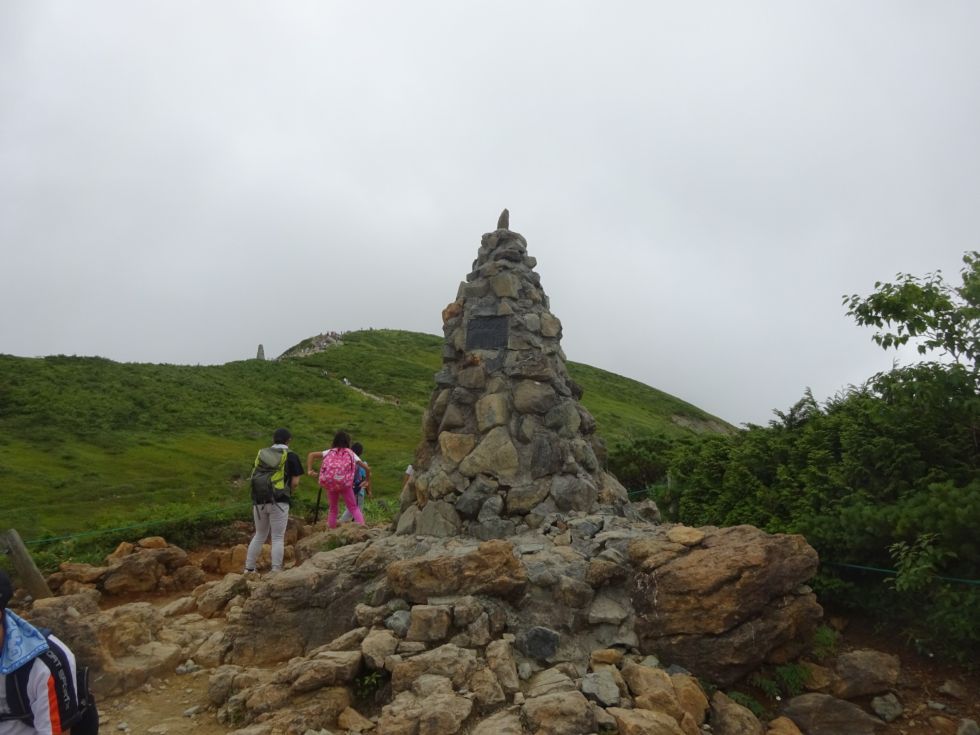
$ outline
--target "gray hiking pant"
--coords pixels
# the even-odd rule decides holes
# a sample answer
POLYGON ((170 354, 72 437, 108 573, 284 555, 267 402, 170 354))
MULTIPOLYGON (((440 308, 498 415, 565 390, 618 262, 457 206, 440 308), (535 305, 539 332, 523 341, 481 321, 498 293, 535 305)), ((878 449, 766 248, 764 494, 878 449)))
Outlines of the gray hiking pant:
POLYGON ((285 503, 268 503, 253 506, 253 517, 255 525, 255 533, 248 547, 245 568, 249 570, 255 570, 255 566, 264 544, 271 531, 271 571, 278 571, 282 569, 284 554, 284 539, 289 513, 289 505, 285 503))

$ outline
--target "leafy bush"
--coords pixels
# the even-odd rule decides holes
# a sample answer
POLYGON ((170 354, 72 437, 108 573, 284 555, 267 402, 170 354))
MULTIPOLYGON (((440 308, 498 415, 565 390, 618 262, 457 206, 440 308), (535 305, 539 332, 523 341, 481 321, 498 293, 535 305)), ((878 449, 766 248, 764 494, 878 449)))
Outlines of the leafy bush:
POLYGON ((727 696, 736 703, 747 708, 758 718, 763 718, 766 714, 766 709, 759 701, 750 695, 739 691, 732 691, 727 693, 727 696))
POLYGON ((752 524, 772 532, 801 532, 819 552, 823 565, 814 584, 823 600, 909 626, 915 638, 965 660, 979 653, 980 620, 970 582, 980 580, 980 407, 980 372, 975 360, 980 353, 980 253, 967 253, 960 287, 947 286, 939 273, 919 278, 900 273, 896 284, 877 284, 872 296, 844 298, 851 316, 880 330, 873 339, 886 348, 917 340, 920 352, 943 351, 954 363, 925 362, 879 374, 820 405, 808 389, 801 400, 764 427, 751 425, 734 436, 719 435, 675 443, 668 448, 634 445, 635 458, 620 463, 650 469, 652 474, 669 474, 673 484, 664 496, 680 521, 694 525, 752 524), (886 569, 897 565, 897 575, 886 588, 879 572, 855 571, 854 567, 886 569), (660 465, 645 455, 660 450, 660 465), (868 595, 869 584, 883 591, 868 595), (967 580, 966 585, 939 577, 967 580))
POLYGON ((749 684, 759 689, 768 697, 772 700, 778 700, 781 695, 781 690, 778 682, 774 679, 761 673, 755 673, 749 679, 749 684))
POLYGON ((375 670, 363 674, 355 678, 353 685, 355 697, 359 702, 371 702, 375 696, 386 684, 391 676, 384 670, 375 670))
POLYGON ((775 667, 771 670, 757 672, 750 677, 748 683, 762 692, 772 701, 778 701, 784 698, 791 698, 802 693, 809 678, 809 671, 805 666, 795 663, 790 663, 775 667))
POLYGON ((814 632, 810 645, 810 650, 812 655, 818 662, 829 659, 836 655, 838 648, 840 636, 838 632, 829 626, 821 625, 814 632))
POLYGON ((678 445, 671 468, 679 520, 692 525, 729 525, 746 522, 772 532, 801 532, 819 553, 824 564, 814 586, 826 603, 863 610, 883 620, 947 620, 946 627, 926 631, 916 624, 916 634, 943 644, 958 657, 976 655, 976 622, 949 623, 956 610, 942 608, 948 595, 922 593, 936 576, 980 580, 980 541, 974 529, 980 526, 980 457, 972 428, 980 425, 980 403, 975 398, 972 377, 960 366, 920 365, 875 378, 820 407, 809 396, 767 427, 754 426, 735 436, 718 436, 678 445), (899 570, 891 593, 867 595, 867 585, 884 586, 880 573, 851 572, 835 564, 899 570))
POLYGON ((787 698, 791 698, 803 693, 804 689, 810 678, 809 670, 805 666, 795 663, 781 665, 776 667, 774 671, 775 678, 777 682, 782 695, 787 698))
POLYGON ((951 551, 938 548, 936 544, 938 536, 934 533, 920 534, 912 544, 901 541, 892 544, 888 547, 897 567, 897 577, 886 581, 897 591, 903 593, 909 592, 916 593, 922 592, 933 583, 936 570, 945 559, 955 558, 956 554, 951 551))

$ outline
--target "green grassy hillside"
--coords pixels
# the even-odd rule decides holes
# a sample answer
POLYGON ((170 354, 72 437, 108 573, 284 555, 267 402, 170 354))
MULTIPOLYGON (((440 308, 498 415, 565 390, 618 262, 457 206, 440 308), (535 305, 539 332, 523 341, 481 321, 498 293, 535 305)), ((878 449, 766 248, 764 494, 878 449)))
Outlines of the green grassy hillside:
MULTIPOLYGON (((277 426, 288 426, 294 433, 293 446, 301 455, 327 447, 335 429, 346 428, 364 445, 375 476, 375 493, 393 499, 419 439, 421 419, 441 360, 441 337, 386 329, 346 334, 342 343, 313 356, 277 361, 244 361, 205 367, 117 363, 101 358, 64 357, 30 358, 0 356, 0 528, 16 527, 25 539, 35 540, 236 508, 247 518, 247 490, 242 482, 256 453, 277 426)), ((636 433, 677 434, 731 428, 691 405, 642 384, 584 365, 570 364, 570 373, 585 389, 584 404, 596 416, 602 436, 611 443, 636 433)), ((316 482, 304 477, 298 490, 301 503, 316 497, 316 482)))

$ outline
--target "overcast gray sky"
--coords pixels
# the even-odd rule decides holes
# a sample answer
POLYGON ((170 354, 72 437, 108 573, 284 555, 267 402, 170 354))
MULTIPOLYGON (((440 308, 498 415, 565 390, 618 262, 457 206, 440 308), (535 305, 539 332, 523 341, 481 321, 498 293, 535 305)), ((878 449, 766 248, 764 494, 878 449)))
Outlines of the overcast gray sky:
POLYGON ((811 388, 820 400, 891 365, 892 358, 845 315, 841 295, 868 291, 897 272, 958 274, 962 252, 980 247, 980 3, 899 1, 723 2, 184 2, 0 0, 0 240, 4 276, 0 299, 0 352, 25 356, 56 354, 99 355, 121 361, 209 364, 253 357, 260 342, 270 357, 314 333, 373 327, 441 333, 441 309, 451 300, 503 206, 511 209, 511 227, 525 236, 555 313, 562 321, 567 358, 642 380, 734 423, 764 423, 811 388))

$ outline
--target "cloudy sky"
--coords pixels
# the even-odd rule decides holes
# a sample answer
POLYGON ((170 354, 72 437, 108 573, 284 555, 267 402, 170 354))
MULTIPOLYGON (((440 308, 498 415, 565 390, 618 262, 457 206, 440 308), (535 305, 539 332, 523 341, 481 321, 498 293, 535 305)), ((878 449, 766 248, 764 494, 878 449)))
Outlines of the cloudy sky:
POLYGON ((845 315, 841 295, 868 291, 897 272, 958 274, 962 253, 980 247, 980 2, 956 1, 671 2, 406 2, 0 1, 0 352, 24 356, 58 354, 99 355, 121 361, 215 364, 253 356, 260 342, 271 357, 317 332, 375 327, 441 333, 441 316, 503 206, 511 209, 511 227, 525 236, 555 313, 563 321, 567 357, 647 382, 733 422, 766 423, 774 408, 786 410, 809 385, 820 400, 891 365, 892 358, 845 315))

